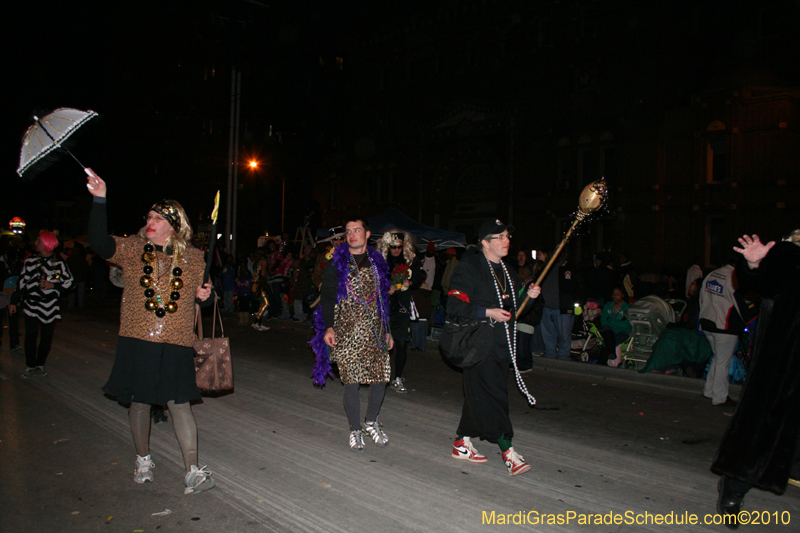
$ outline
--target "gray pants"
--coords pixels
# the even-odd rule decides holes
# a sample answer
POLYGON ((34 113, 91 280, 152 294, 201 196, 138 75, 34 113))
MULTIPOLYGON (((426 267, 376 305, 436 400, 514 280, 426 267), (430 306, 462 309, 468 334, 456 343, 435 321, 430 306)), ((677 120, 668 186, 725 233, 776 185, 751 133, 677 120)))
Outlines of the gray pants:
POLYGON ((85 282, 76 282, 74 285, 74 291, 69 294, 69 304, 70 308, 84 308, 85 290, 85 282))
POLYGON ((306 321, 306 316, 303 309, 303 301, 300 299, 294 299, 294 316, 301 321, 306 321))
POLYGON ((704 390, 704 396, 712 399, 712 404, 719 405, 725 402, 728 396, 729 386, 728 374, 733 355, 738 342, 738 336, 729 334, 704 332, 714 354, 713 358, 710 365, 704 390))

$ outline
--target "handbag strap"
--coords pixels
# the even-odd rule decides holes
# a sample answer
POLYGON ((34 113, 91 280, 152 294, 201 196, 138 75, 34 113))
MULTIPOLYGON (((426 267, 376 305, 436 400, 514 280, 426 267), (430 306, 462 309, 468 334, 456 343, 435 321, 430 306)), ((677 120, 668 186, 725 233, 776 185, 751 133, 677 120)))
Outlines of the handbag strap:
MULTIPOLYGON (((216 324, 218 320, 221 333, 221 337, 224 337, 224 328, 221 316, 221 313, 217 304, 218 298, 216 293, 211 292, 214 299, 214 309, 212 319, 212 331, 211 338, 216 338, 216 324)), ((196 338, 203 339, 203 328, 201 310, 200 305, 196 303, 195 306, 195 330, 196 338)))
POLYGON ((199 304, 195 303, 195 323, 194 325, 195 329, 195 333, 196 339, 203 339, 203 327, 199 304))
POLYGON ((215 331, 217 319, 219 322, 221 333, 221 337, 224 337, 224 331, 221 313, 217 304, 218 298, 215 292, 213 292, 214 304, 214 315, 212 319, 212 338, 215 338, 215 331))

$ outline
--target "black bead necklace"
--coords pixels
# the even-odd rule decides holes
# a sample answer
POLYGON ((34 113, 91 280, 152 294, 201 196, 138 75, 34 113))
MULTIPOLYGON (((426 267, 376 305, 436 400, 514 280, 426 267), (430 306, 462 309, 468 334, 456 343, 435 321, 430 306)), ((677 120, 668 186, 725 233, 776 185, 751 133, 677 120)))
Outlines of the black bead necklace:
POLYGON ((144 294, 146 298, 145 309, 154 312, 157 317, 162 318, 168 313, 176 313, 178 306, 177 301, 180 297, 180 289, 184 286, 181 277, 183 270, 175 265, 177 259, 173 256, 170 280, 166 287, 159 285, 159 262, 156 255, 154 246, 150 241, 144 245, 142 258, 144 275, 140 279, 140 285, 145 288, 144 294), (170 290, 169 299, 164 305, 165 296, 161 296, 170 290))

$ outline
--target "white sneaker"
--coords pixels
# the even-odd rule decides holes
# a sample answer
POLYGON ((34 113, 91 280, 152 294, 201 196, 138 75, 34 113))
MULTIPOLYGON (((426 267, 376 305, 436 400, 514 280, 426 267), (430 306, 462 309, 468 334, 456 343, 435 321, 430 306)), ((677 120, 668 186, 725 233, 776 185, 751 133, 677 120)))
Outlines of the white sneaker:
POLYGON ((137 455, 134 481, 137 483, 154 482, 154 477, 150 469, 155 468, 155 464, 151 459, 151 455, 149 454, 143 457, 137 455))
POLYGON ((464 437, 461 439, 456 439, 453 444, 452 457, 456 459, 479 463, 484 463, 488 461, 487 457, 479 453, 472 443, 470 437, 464 437))
POLYGON ((408 389, 404 385, 404 378, 400 377, 396 377, 391 383, 391 385, 395 390, 396 392, 401 393, 407 393, 408 389))
POLYGON ((351 451, 364 451, 365 446, 364 439, 364 434, 362 430, 355 430, 350 432, 349 443, 351 451))
POLYGON ((512 447, 502 454, 504 462, 507 467, 509 475, 514 476, 524 473, 530 470, 531 466, 525 462, 525 459, 515 451, 513 447, 512 447))
POLYGON ((38 373, 38 369, 35 367, 26 367, 26 369, 25 373, 21 375, 22 380, 23 379, 29 379, 38 373))
POLYGON ((212 488, 215 486, 215 482, 211 477, 212 473, 208 471, 206 466, 199 468, 195 465, 192 465, 190 470, 185 477, 185 483, 186 487, 184 494, 198 493, 212 488))

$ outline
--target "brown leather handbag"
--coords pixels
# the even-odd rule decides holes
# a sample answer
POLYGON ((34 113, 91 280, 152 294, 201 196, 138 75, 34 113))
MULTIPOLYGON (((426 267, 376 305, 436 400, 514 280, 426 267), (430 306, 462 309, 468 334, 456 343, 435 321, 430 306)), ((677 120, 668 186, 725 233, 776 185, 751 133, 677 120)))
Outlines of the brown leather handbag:
POLYGON ((196 382, 198 389, 202 392, 213 392, 228 391, 234 388, 233 372, 229 339, 224 334, 221 316, 217 303, 217 299, 215 295, 214 310, 212 321, 212 337, 203 339, 203 329, 199 305, 195 309, 196 313, 195 317, 196 339, 192 345, 197 355, 194 358, 196 374, 196 382), (221 334, 220 338, 215 336, 216 324, 219 320, 221 334))

